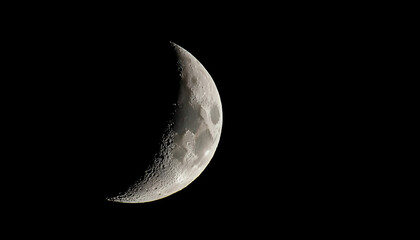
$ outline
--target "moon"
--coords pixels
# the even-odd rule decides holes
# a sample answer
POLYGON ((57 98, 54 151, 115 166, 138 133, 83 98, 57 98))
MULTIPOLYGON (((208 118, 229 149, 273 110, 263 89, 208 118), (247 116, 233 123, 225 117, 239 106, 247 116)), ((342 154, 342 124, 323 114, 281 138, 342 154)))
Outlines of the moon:
POLYGON ((183 189, 196 179, 204 170, 214 155, 220 139, 222 127, 222 106, 218 90, 211 76, 200 62, 190 53, 178 45, 170 42, 176 54, 180 85, 178 98, 174 106, 174 113, 169 121, 165 132, 162 137, 159 150, 155 155, 152 163, 135 183, 125 191, 116 196, 107 198, 108 201, 126 203, 142 203, 154 201, 171 195, 183 189))

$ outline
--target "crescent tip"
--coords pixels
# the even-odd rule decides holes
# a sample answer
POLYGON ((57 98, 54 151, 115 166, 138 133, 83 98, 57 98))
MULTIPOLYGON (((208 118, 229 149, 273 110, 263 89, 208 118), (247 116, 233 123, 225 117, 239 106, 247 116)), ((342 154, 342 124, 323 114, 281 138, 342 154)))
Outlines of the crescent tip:
POLYGON ((180 46, 175 43, 171 41, 169 41, 170 45, 172 45, 174 47, 178 47, 180 46))

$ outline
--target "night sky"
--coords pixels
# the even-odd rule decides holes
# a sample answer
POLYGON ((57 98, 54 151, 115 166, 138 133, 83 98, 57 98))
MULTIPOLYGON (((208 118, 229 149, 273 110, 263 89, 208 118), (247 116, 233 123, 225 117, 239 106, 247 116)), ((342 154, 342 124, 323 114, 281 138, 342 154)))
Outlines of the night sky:
POLYGON ((342 96, 348 94, 345 82, 351 77, 346 65, 338 56, 352 51, 340 40, 344 37, 333 31, 336 27, 300 19, 292 21, 266 21, 255 22, 250 20, 217 26, 203 25, 200 31, 189 32, 179 27, 173 31, 160 30, 149 32, 132 24, 63 23, 35 28, 28 26, 16 43, 20 47, 17 53, 26 68, 18 71, 17 79, 30 79, 18 83, 23 98, 15 98, 22 106, 18 120, 24 141, 34 144, 23 153, 31 156, 28 166, 21 173, 31 172, 31 181, 22 183, 33 201, 22 198, 26 216, 34 219, 45 214, 49 219, 46 225, 75 235, 85 229, 93 236, 98 232, 108 234, 128 233, 131 237, 142 238, 142 232, 153 231, 157 235, 171 232, 179 238, 199 231, 201 237, 226 231, 233 233, 247 231, 265 233, 283 229, 299 232, 301 226, 309 228, 330 223, 353 207, 346 202, 352 197, 341 191, 349 182, 341 177, 349 173, 344 162, 352 155, 340 139, 344 131, 351 131, 352 126, 347 124, 349 116, 341 110, 349 104, 342 96), (188 51, 201 62, 213 78, 221 97, 223 112, 223 127, 219 145, 211 162, 200 176, 186 188, 164 199, 144 204, 121 204, 104 201, 106 196, 128 186, 148 163, 156 150, 162 125, 168 115, 168 100, 177 96, 177 86, 169 80, 174 70, 165 47, 171 40, 188 51))

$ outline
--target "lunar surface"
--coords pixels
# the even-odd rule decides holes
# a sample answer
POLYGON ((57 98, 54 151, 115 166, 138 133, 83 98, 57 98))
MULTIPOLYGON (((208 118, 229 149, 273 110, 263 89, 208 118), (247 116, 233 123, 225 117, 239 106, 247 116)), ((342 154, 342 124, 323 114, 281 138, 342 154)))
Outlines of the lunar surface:
POLYGON ((117 202, 128 203, 140 203, 154 201, 168 196, 186 187, 200 175, 209 163, 213 156, 219 143, 222 127, 222 109, 220 97, 214 81, 204 67, 194 56, 178 45, 171 43, 176 53, 180 85, 178 100, 174 103, 175 109, 172 120, 170 119, 166 130, 162 138, 159 152, 155 154, 153 162, 141 176, 143 176, 126 191, 115 197, 111 197, 106 200, 117 202))

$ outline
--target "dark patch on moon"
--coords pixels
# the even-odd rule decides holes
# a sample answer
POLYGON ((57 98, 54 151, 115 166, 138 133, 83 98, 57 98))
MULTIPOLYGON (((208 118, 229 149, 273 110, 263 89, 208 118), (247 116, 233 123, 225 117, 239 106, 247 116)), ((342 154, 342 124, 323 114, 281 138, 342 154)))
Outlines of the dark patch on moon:
POLYGON ((182 162, 185 157, 185 156, 187 152, 188 151, 184 148, 182 147, 178 147, 173 150, 173 157, 181 162, 182 162))
POLYGON ((220 113, 217 105, 213 105, 210 111, 211 119, 211 120, 213 124, 217 124, 219 121, 220 117, 220 113))
POLYGON ((196 85, 198 81, 197 77, 195 76, 194 75, 191 79, 192 85, 196 85))
POLYGON ((175 121, 174 131, 181 135, 185 134, 186 130, 193 132, 191 133, 196 133, 198 129, 203 121, 203 119, 200 114, 201 110, 200 106, 195 102, 190 101, 192 94, 192 90, 187 87, 182 87, 181 90, 182 99, 176 114, 177 119, 175 121))

